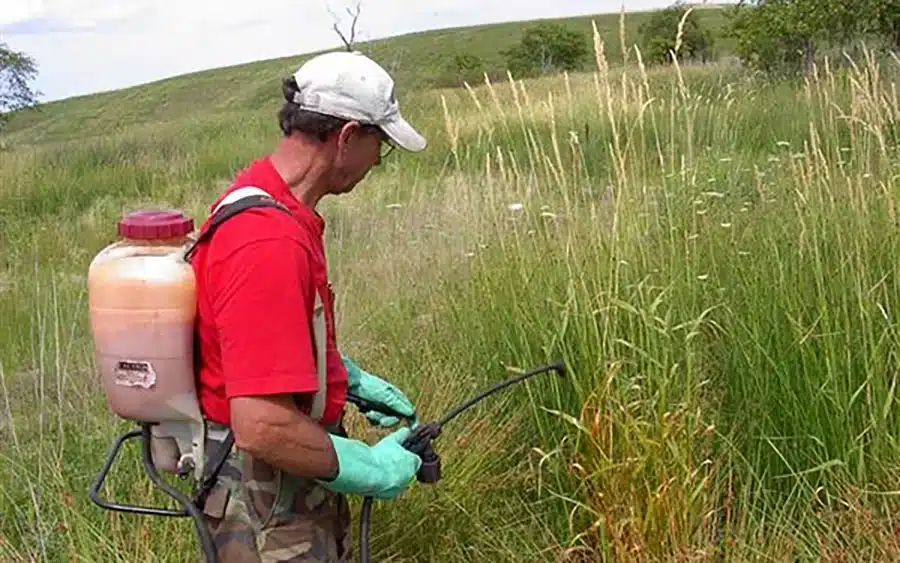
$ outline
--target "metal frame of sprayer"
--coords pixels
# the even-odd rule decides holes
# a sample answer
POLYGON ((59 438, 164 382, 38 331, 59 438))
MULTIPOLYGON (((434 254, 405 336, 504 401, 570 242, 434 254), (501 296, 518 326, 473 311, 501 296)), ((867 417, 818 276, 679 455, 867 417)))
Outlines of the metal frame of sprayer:
MULTIPOLYGON (((226 456, 214 456, 202 470, 202 478, 196 479, 193 494, 189 497, 165 481, 159 473, 153 461, 152 448, 153 427, 158 425, 140 422, 139 427, 117 437, 111 446, 105 461, 90 489, 89 496, 96 505, 109 510, 133 514, 169 517, 191 517, 194 522, 206 563, 218 563, 215 547, 205 521, 202 509, 206 496, 213 485, 226 456), (124 443, 135 438, 141 438, 143 467, 153 484, 183 506, 180 510, 123 504, 105 499, 100 496, 100 490, 110 470, 124 443)), ((456 407, 438 420, 417 425, 404 442, 404 447, 420 456, 422 463, 416 480, 425 484, 434 484, 441 479, 441 461, 431 442, 439 436, 445 424, 472 406, 499 390, 539 374, 553 371, 562 376, 566 375, 564 363, 560 361, 535 368, 497 383, 456 407)), ((373 497, 365 497, 362 505, 360 525, 360 563, 370 563, 369 543, 370 520, 373 497)), ((350 394, 347 401, 356 405, 362 413, 374 410, 409 421, 409 418, 382 405, 372 403, 350 394)), ((185 479, 190 472, 185 471, 179 475, 185 479)))

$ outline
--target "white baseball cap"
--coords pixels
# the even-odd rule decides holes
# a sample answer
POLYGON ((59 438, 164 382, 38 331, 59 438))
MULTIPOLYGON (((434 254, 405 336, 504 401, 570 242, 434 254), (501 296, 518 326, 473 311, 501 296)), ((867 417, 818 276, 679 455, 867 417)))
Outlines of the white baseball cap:
POLYGON ((316 56, 304 63, 294 74, 298 89, 292 101, 304 109, 332 116, 378 126, 398 146, 409 151, 417 152, 426 149, 427 140, 401 116, 394 92, 394 81, 387 71, 373 60, 359 52, 337 51, 316 56))

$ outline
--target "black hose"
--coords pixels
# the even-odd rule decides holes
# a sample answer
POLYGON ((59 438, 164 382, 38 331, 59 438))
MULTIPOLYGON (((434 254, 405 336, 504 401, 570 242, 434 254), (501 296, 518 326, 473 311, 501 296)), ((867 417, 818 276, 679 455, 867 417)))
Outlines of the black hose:
POLYGON ((104 463, 89 491, 89 497, 97 505, 109 510, 126 513, 170 517, 182 517, 189 516, 194 522, 207 563, 218 563, 217 554, 209 531, 206 527, 201 509, 188 497, 170 485, 159 475, 152 458, 152 424, 142 423, 139 427, 119 436, 111 446, 104 463), (180 510, 134 505, 128 505, 107 500, 101 496, 100 491, 113 464, 125 442, 140 437, 142 440, 142 461, 145 471, 156 486, 184 507, 180 510))
POLYGON ((368 496, 363 499, 360 518, 360 554, 359 559, 360 563, 370 563, 370 556, 369 535, 371 514, 373 501, 373 497, 368 496))
POLYGON ((556 371, 560 376, 564 375, 565 366, 563 362, 558 362, 538 367, 500 382, 479 393, 475 396, 452 410, 438 421, 438 425, 442 426, 472 406, 499 390, 511 385, 522 381, 535 375, 552 371, 556 371))
MULTIPOLYGON (((439 462, 436 455, 430 448, 430 439, 436 438, 441 431, 442 426, 482 400, 499 390, 538 374, 553 371, 557 372, 560 376, 564 375, 565 367, 563 362, 558 362, 538 367, 502 381, 479 393, 450 411, 436 422, 425 425, 426 429, 424 433, 429 437, 427 448, 430 458, 439 462)), ((360 552, 359 559, 360 563, 370 563, 370 523, 372 507, 374 497, 366 496, 363 500, 360 518, 360 552)), ((411 434, 403 446, 409 449, 422 446, 421 437, 411 434)), ((439 474, 426 481, 420 471, 419 481, 434 482, 439 478, 439 474)), ((389 414, 397 415, 397 413, 384 413, 389 414)))
POLYGON ((218 563, 216 549, 209 531, 205 524, 205 519, 201 511, 192 500, 178 490, 171 486, 158 474, 152 458, 151 443, 151 424, 142 424, 143 439, 142 458, 145 469, 150 478, 156 486, 180 503, 194 522, 200 540, 206 563, 218 563))

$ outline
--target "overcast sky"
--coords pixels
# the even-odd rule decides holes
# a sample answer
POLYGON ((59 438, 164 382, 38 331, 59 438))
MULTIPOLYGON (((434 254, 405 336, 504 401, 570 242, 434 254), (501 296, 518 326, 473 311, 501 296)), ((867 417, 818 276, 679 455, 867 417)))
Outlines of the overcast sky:
MULTIPOLYGON (((341 45, 331 28, 333 19, 329 11, 346 16, 345 7, 356 4, 353 0, 0 0, 0 39, 13 49, 26 52, 38 61, 40 75, 35 85, 46 101, 123 87, 198 70, 302 53, 341 45)), ((620 0, 363 0, 357 38, 363 40, 414 31, 492 22, 620 11, 620 0)), ((667 6, 674 0, 625 0, 625 10, 630 11, 667 6)))

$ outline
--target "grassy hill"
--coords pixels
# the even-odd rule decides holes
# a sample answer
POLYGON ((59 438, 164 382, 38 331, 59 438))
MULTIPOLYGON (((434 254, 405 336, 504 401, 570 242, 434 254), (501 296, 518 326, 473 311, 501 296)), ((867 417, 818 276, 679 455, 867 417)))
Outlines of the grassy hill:
MULTIPOLYGON (((349 195, 322 201, 341 348, 369 370, 393 381, 413 399, 423 420, 433 420, 477 392, 518 370, 562 358, 570 376, 540 378, 497 394, 445 427, 435 446, 443 461, 443 479, 435 486, 415 485, 397 501, 375 503, 372 526, 373 561, 441 562, 900 561, 897 533, 900 410, 898 356, 900 145, 900 61, 859 60, 857 68, 823 68, 800 82, 764 80, 731 64, 643 70, 632 59, 618 67, 617 15, 597 20, 612 70, 532 79, 472 89, 413 89, 437 75, 442 33, 488 56, 523 23, 383 40, 382 61, 399 52, 405 112, 431 142, 423 155, 394 152, 349 195)), ((0 160, 0 561, 196 562, 197 544, 189 521, 106 513, 86 496, 113 438, 133 427, 110 414, 97 376, 87 318, 87 271, 94 254, 116 239, 115 223, 124 213, 147 206, 180 208, 199 223, 237 170, 273 147, 279 79, 303 57, 198 73, 117 92, 63 101, 14 119, 11 147, 0 160)), ((149 485, 133 446, 117 462, 102 492, 115 501, 158 506, 166 499, 149 485)), ((372 443, 384 434, 349 408, 349 434, 372 443)), ((351 503, 355 545, 360 501, 351 503)))
MULTIPOLYGON (((24 112, 14 116, 5 135, 11 144, 57 141, 108 134, 135 124, 168 121, 201 114, 206 116, 272 106, 280 97, 280 81, 314 53, 310 53, 188 74, 116 91, 79 97, 46 104, 37 112, 24 112)), ((510 22, 463 28, 453 28, 410 34, 362 43, 358 47, 391 70, 398 82, 398 96, 431 87, 446 77, 446 66, 455 54, 471 54, 481 59, 492 74, 506 73, 502 51, 515 44, 530 22, 510 22)), ((552 20, 583 34, 590 42, 593 20, 601 33, 609 60, 614 63, 622 60, 619 14, 598 14, 552 20)), ((647 12, 628 13, 624 23, 625 45, 629 48, 638 41, 638 28, 649 17, 647 12)), ((702 23, 717 33, 725 22, 722 10, 708 6, 699 11, 702 23)), ((592 57, 584 63, 586 72, 596 66, 592 57)), ((718 50, 728 53, 728 40, 722 40, 718 50)))

